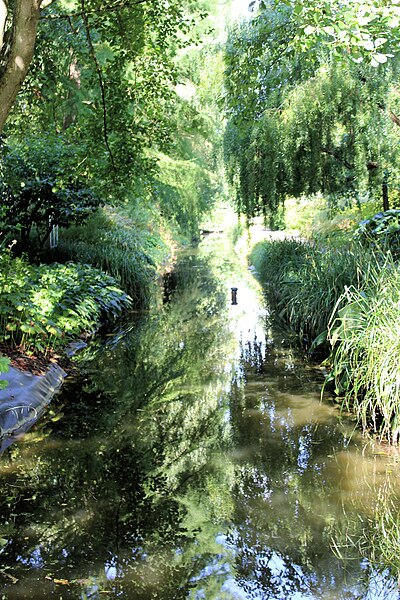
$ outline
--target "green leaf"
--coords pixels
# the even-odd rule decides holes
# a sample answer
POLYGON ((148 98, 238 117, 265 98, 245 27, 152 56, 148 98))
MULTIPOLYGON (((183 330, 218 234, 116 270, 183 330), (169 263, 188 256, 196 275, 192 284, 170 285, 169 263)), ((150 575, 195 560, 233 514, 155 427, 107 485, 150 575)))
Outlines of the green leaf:
POLYGON ((0 356, 0 372, 8 372, 9 370, 10 359, 9 358, 4 356, 0 356))
POLYGON ((352 22, 355 18, 355 14, 351 11, 345 11, 343 15, 344 18, 347 23, 348 23, 352 22))
POLYGON ((365 49, 369 51, 374 50, 375 46, 373 41, 369 39, 369 40, 362 42, 361 44, 365 49))
POLYGON ((374 43, 374 44, 376 48, 383 45, 384 44, 388 41, 387 38, 377 38, 374 43))
POLYGON ((304 32, 307 36, 310 35, 311 35, 316 32, 317 28, 313 26, 309 25, 304 28, 304 32))
POLYGON ((323 31, 329 35, 334 36, 335 36, 335 30, 333 26, 325 26, 324 28, 323 26, 323 31))
POLYGON ((378 54, 373 54, 371 58, 371 65, 375 67, 378 66, 380 65, 378 64, 383 64, 387 62, 388 58, 389 57, 385 54, 377 53, 378 54))
POLYGON ((313 340, 310 349, 311 352, 315 350, 315 348, 324 343, 327 341, 328 331, 326 330, 322 332, 313 340))

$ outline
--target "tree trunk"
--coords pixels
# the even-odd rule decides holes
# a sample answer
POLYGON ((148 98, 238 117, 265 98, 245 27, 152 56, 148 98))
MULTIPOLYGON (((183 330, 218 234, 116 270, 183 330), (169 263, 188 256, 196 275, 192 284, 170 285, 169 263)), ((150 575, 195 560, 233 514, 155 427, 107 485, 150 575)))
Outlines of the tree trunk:
POLYGON ((40 13, 41 0, 15 0, 12 10, 12 26, 10 31, 5 32, 6 19, 3 12, 7 10, 7 4, 4 0, 0 0, 0 40, 2 44, 0 52, 0 60, 2 64, 0 79, 0 132, 8 116, 27 73, 33 55, 37 29, 40 13))

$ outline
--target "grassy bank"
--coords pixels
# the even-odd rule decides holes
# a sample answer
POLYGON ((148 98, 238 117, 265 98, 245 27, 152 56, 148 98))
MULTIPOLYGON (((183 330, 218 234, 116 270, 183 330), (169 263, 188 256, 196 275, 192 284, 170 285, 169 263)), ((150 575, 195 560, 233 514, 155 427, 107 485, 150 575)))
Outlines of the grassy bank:
POLYGON ((55 353, 60 354, 71 340, 94 331, 103 323, 113 321, 130 308, 139 309, 146 308, 154 297, 158 280, 165 270, 170 269, 173 264, 177 245, 184 240, 177 227, 165 219, 153 207, 131 203, 102 207, 84 224, 59 230, 58 248, 43 251, 39 257, 41 262, 30 263, 26 257, 13 257, 11 250, 4 247, 0 252, 0 344, 3 353, 15 357, 26 356, 26 365, 34 367, 34 360, 44 362, 55 353))
POLYGON ((395 211, 387 217, 374 218, 380 225, 371 236, 372 226, 364 224, 355 235, 342 236, 340 245, 334 235, 334 243, 330 243, 329 236, 324 236, 322 242, 314 237, 307 240, 291 239, 261 242, 253 248, 250 258, 264 287, 270 305, 276 318, 281 320, 297 333, 308 349, 322 351, 328 371, 327 383, 331 383, 344 409, 353 413, 361 427, 392 443, 398 443, 400 436, 400 331, 398 309, 400 303, 400 273, 396 253, 392 252, 381 224, 385 222, 395 244, 398 237, 393 236, 394 221, 399 217, 395 211), (368 239, 362 237, 369 226, 368 239))

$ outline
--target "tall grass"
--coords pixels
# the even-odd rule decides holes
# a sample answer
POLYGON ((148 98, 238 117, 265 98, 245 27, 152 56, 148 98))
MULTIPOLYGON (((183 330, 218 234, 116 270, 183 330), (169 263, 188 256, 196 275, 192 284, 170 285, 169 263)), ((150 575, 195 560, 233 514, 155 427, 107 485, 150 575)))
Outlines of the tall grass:
POLYGON ((252 250, 251 259, 265 288, 269 303, 276 316, 298 333, 304 342, 314 348, 321 343, 325 343, 325 351, 330 354, 325 363, 330 369, 328 380, 334 382, 335 392, 340 396, 343 408, 353 413, 364 430, 372 431, 381 438, 397 444, 400 439, 400 268, 390 253, 374 253, 357 244, 340 248, 320 248, 314 244, 288 239, 283 241, 262 242, 252 250))
POLYGON ((331 377, 335 383, 337 393, 343 396, 343 406, 354 413, 364 429, 371 429, 382 439, 397 443, 400 436, 400 323, 399 319, 400 299, 400 270, 389 252, 382 263, 378 257, 370 262, 368 268, 363 274, 362 286, 358 288, 353 286, 345 289, 338 300, 337 308, 332 317, 329 330, 329 338, 332 348, 332 353, 329 361, 332 368, 331 377))
POLYGON ((317 338, 323 339, 333 310, 345 286, 358 285, 363 270, 368 261, 366 253, 357 246, 350 250, 320 248, 314 244, 294 239, 286 239, 268 242, 261 242, 253 248, 250 258, 266 291, 267 298, 276 316, 292 328, 308 346, 317 338))

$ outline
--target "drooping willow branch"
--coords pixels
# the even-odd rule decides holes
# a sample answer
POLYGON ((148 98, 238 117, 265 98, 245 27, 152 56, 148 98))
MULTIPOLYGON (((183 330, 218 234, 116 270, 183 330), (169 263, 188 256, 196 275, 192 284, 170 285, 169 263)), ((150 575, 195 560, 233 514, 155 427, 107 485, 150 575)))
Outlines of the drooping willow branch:
POLYGON ((103 113, 103 134, 106 148, 109 154, 111 163, 114 173, 116 173, 116 167, 112 151, 109 142, 108 133, 107 112, 107 108, 105 94, 105 87, 101 67, 97 58, 92 39, 87 16, 85 9, 85 0, 81 0, 82 12, 82 17, 91 56, 95 65, 100 87, 103 113))

